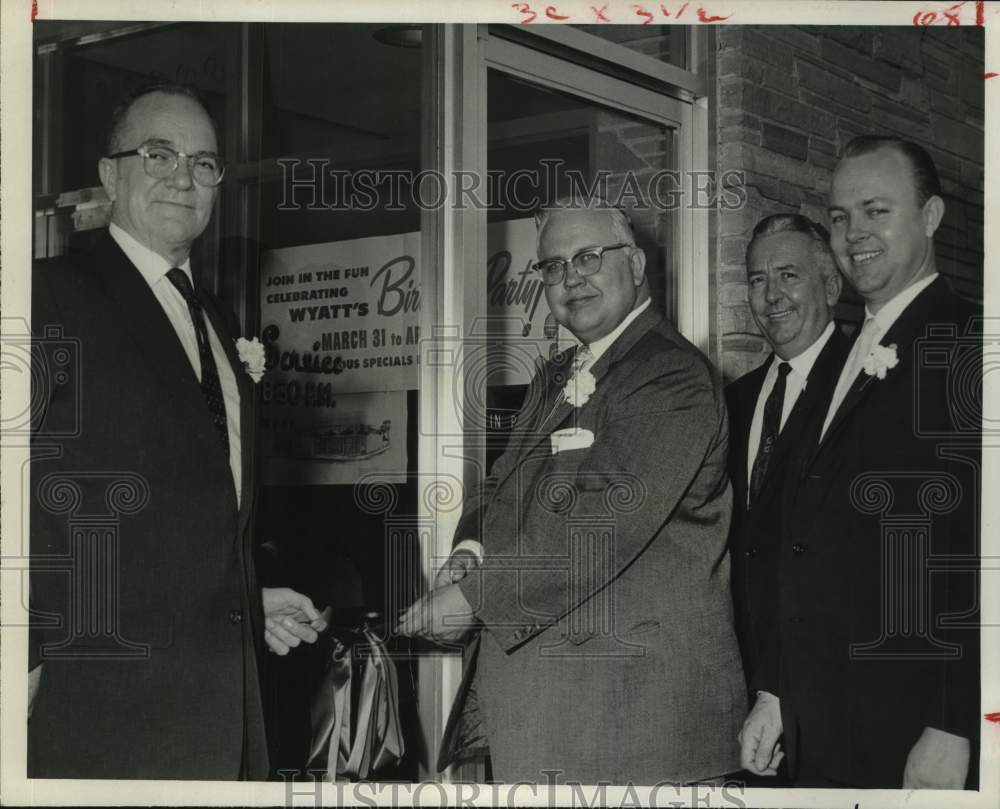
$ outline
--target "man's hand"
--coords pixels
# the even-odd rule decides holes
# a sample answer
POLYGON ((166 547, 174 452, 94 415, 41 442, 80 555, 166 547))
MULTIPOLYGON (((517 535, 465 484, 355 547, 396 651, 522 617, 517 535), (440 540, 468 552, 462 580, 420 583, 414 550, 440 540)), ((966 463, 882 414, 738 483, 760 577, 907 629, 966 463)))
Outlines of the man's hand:
POLYGON ((461 640, 473 625, 474 617, 472 610, 457 584, 448 584, 431 591, 413 604, 401 618, 395 631, 408 636, 427 637, 439 643, 453 643, 461 640))
POLYGON ((738 736, 741 747, 741 766, 753 774, 761 776, 776 775, 777 768, 784 755, 778 742, 783 730, 780 708, 780 700, 772 694, 761 691, 738 736))
POLYGON ((968 739, 935 728, 925 727, 920 737, 909 752, 904 770, 902 788, 907 789, 963 789, 968 771, 971 747, 968 739))
POLYGON ((297 647, 301 642, 314 643, 327 624, 308 597, 289 588, 265 588, 261 589, 265 621, 265 640, 270 650, 280 655, 286 655, 292 647, 297 647))
POLYGON ((434 582, 434 589, 461 581, 472 569, 478 566, 479 560, 473 552, 465 548, 461 548, 454 551, 442 566, 436 575, 434 582))

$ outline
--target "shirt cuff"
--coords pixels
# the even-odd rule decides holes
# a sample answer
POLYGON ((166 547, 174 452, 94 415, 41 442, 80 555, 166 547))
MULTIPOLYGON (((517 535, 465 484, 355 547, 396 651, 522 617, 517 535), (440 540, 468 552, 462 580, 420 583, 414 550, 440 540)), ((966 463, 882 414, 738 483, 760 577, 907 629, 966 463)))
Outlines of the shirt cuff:
POLYGON ((456 544, 452 550, 452 555, 460 550, 465 550, 473 554, 476 558, 478 563, 482 563, 484 554, 482 544, 476 540, 466 539, 456 544))

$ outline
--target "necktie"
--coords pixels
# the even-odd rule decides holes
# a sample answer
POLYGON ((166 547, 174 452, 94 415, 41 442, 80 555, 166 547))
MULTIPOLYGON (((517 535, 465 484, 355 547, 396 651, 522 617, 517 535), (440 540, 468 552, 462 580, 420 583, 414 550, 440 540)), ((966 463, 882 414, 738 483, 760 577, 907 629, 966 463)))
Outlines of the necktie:
POLYGON ((576 385, 579 375, 587 369, 593 360, 593 355, 589 347, 585 345, 581 345, 577 348, 572 365, 572 370, 566 382, 560 389, 549 415, 561 404, 567 400, 567 389, 576 385))
POLYGON ((539 424, 539 427, 547 423, 560 406, 567 401, 567 389, 575 386, 578 375, 592 363, 593 355, 588 346, 581 344, 577 349, 571 366, 572 370, 566 382, 554 391, 550 385, 546 398, 546 414, 539 424))
POLYGON ((760 441, 752 469, 749 488, 749 502, 752 503, 760 493, 770 460, 780 432, 782 413, 786 389, 786 378, 792 367, 786 362, 781 362, 777 367, 777 379, 765 402, 760 441))
POLYGON ((224 400, 217 368, 210 343, 202 307, 186 273, 178 268, 172 268, 166 275, 179 291, 187 304, 195 330, 201 366, 201 389, 217 432, 228 457, 229 451, 228 428, 224 400))
POLYGON ((862 368, 864 362, 871 352, 880 331, 881 331, 874 318, 870 317, 865 320, 858 338, 854 344, 839 378, 823 427, 821 437, 825 434, 838 408, 843 401, 862 368))
POLYGON ((593 354, 589 346, 581 345, 578 350, 574 359, 573 372, 574 377, 578 374, 584 371, 589 367, 593 360, 593 354))

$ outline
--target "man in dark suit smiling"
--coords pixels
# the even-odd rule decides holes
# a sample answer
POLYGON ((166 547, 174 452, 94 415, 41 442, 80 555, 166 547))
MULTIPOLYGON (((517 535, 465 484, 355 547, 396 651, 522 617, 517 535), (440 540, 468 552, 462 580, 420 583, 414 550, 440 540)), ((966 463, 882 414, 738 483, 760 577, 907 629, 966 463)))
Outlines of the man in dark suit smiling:
POLYGON ((29 777, 214 779, 263 778, 268 774, 257 660, 263 641, 278 654, 315 637, 323 621, 308 598, 286 588, 261 590, 256 583, 250 537, 254 497, 254 387, 218 302, 192 285, 191 244, 208 225, 224 170, 212 121, 197 99, 185 88, 161 86, 141 93, 123 107, 112 126, 108 155, 98 162, 101 181, 112 203, 111 226, 93 252, 37 263, 33 275, 32 326, 36 338, 31 483, 31 598, 38 619, 29 653, 32 708, 29 733, 29 777), (51 335, 78 346, 76 375, 60 377, 51 335))
POLYGON ((731 540, 734 599, 741 648, 747 673, 751 675, 761 654, 761 646, 775 618, 778 541, 773 530, 779 514, 789 451, 801 437, 813 411, 827 402, 851 341, 833 323, 834 307, 841 292, 841 278, 828 242, 827 230, 799 214, 780 214, 767 217, 755 227, 747 252, 748 299, 753 318, 774 351, 762 365, 726 388, 730 420, 730 474, 734 488, 734 512, 731 540))
POLYGON ((895 138, 862 136, 848 144, 833 176, 830 195, 831 245, 841 269, 865 301, 866 318, 839 375, 831 398, 810 427, 790 474, 797 485, 779 525, 777 620, 753 678, 758 698, 742 730, 742 764, 759 775, 772 770, 779 736, 784 733, 790 773, 797 787, 956 788, 975 785, 979 726, 978 546, 981 450, 982 310, 955 296, 936 269, 934 236, 945 211, 934 163, 921 146, 895 138))

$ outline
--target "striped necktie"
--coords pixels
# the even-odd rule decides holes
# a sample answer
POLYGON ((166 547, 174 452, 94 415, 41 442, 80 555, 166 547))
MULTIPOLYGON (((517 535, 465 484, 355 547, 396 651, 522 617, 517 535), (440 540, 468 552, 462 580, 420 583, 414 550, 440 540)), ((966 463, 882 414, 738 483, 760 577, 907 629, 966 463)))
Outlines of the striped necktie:
POLYGON ((208 335, 203 309, 186 273, 178 268, 172 268, 166 275, 179 291, 187 304, 196 335, 201 366, 201 389, 217 432, 227 457, 229 453, 229 437, 225 405, 218 372, 208 335))
POLYGON ((787 376, 791 369, 790 363, 782 361, 777 365, 777 379, 765 402, 760 439, 756 456, 752 468, 749 486, 749 502, 751 505, 761 491, 767 471, 780 431, 782 414, 787 383, 787 376))

